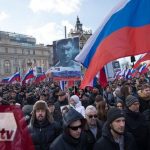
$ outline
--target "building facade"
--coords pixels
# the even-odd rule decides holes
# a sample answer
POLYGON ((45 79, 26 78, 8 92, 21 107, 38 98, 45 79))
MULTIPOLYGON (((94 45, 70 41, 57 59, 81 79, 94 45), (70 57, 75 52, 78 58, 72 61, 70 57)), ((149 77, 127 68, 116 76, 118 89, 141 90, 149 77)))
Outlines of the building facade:
POLYGON ((36 43, 36 39, 33 37, 32 37, 25 35, 8 32, 0 31, 0 78, 9 76, 16 72, 16 71, 20 71, 22 73, 28 70, 29 68, 40 67, 45 71, 53 64, 52 59, 53 61, 53 49, 51 45, 45 46, 42 44, 37 45, 36 43))
POLYGON ((79 43, 80 49, 81 51, 86 42, 92 34, 92 30, 83 30, 82 26, 82 22, 81 24, 79 17, 77 15, 76 25, 75 23, 75 28, 70 30, 70 31, 68 35, 68 37, 79 37, 79 43))
MULTIPOLYGON (((82 26, 82 22, 81 24, 79 17, 77 15, 76 25, 75 23, 75 28, 70 30, 69 35, 68 33, 68 37, 79 37, 79 45, 80 51, 81 51, 83 47, 92 34, 92 30, 83 30, 82 26)), ((81 70, 84 75, 85 69, 81 64, 81 70)))

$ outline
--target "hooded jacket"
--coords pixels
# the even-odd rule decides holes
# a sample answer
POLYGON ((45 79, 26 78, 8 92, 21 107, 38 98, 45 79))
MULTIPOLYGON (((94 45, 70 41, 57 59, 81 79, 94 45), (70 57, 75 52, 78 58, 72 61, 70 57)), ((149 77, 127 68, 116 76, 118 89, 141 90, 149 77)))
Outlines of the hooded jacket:
POLYGON ((64 132, 57 138, 56 139, 51 145, 49 150, 87 150, 86 145, 86 140, 84 136, 84 133, 81 132, 81 135, 79 139, 76 139, 72 137, 69 133, 69 129, 68 126, 73 122, 79 120, 81 120, 82 125, 86 124, 85 123, 85 120, 82 115, 72 108, 70 108, 68 112, 65 115, 64 113, 63 120, 64 132))
MULTIPOLYGON (((120 150, 119 144, 114 141, 116 140, 114 140, 112 135, 110 131, 109 124, 108 126, 107 121, 104 125, 102 132, 102 136, 96 143, 94 147, 94 150, 120 150)), ((130 133, 125 132, 124 137, 124 150, 137 150, 134 138, 133 137, 130 133)))

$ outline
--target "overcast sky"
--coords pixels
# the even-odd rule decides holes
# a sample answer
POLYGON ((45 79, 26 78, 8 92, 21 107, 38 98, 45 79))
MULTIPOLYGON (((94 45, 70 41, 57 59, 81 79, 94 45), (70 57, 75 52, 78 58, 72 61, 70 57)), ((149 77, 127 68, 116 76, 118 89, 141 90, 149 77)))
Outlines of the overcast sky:
POLYGON ((84 29, 90 29, 94 32, 97 28, 103 21, 104 19, 116 4, 122 0, 0 0, 0 30, 5 31, 20 33, 30 35, 36 38, 38 43, 48 44, 52 44, 53 41, 64 38, 64 26, 67 26, 67 31, 69 32, 71 28, 74 28, 77 16, 79 17, 84 29))
POLYGON ((70 31, 71 28, 74 28, 77 16, 79 16, 80 20, 83 25, 85 29, 90 29, 94 32, 96 29, 102 22, 109 12, 120 0, 0 0, 0 30, 8 31, 13 32, 27 34, 34 36, 37 40, 37 43, 51 44, 55 40, 59 39, 64 38, 64 26, 67 26, 67 31, 70 31))

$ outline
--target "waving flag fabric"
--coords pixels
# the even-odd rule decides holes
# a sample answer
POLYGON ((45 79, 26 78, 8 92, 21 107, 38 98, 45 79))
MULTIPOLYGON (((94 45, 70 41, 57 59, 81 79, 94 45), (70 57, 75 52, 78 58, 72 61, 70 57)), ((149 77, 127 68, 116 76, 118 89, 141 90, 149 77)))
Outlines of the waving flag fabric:
POLYGON ((146 54, 138 60, 135 64, 133 68, 136 69, 138 67, 139 67, 140 64, 145 61, 150 60, 150 53, 148 53, 146 54))
POLYGON ((14 81, 20 82, 21 81, 20 72, 17 72, 11 76, 8 81, 10 83, 12 83, 14 81))
POLYGON ((131 78, 136 76, 137 72, 137 70, 132 68, 130 72, 130 74, 131 78))
POLYGON ((65 89, 65 87, 66 81, 60 81, 59 84, 62 91, 66 90, 65 89))
POLYGON ((104 66, 100 71, 99 84, 100 82, 101 87, 105 88, 108 84, 106 75, 104 66))
POLYGON ((31 79, 35 77, 34 74, 34 73, 33 69, 29 69, 25 76, 24 77, 23 81, 22 79, 22 84, 25 84, 28 79, 31 79))
POLYGON ((46 76, 44 72, 43 73, 37 76, 36 77, 35 82, 38 83, 44 80, 45 78, 46 80, 46 76))
POLYGON ((130 77, 131 69, 129 68, 127 69, 126 69, 124 78, 127 79, 131 78, 130 77))
POLYGON ((11 77, 4 77, 6 78, 2 78, 1 83, 8 83, 8 82, 10 78, 11 77))
POLYGON ((139 69, 139 73, 144 74, 148 72, 149 71, 146 64, 142 65, 139 69))
POLYGON ((82 63, 87 69, 86 73, 81 85, 82 88, 86 86, 94 77, 100 69, 109 62, 116 59, 127 56, 131 56, 141 54, 148 52, 150 52, 150 10, 149 8, 150 4, 150 0, 122 0, 120 4, 113 10, 109 16, 105 21, 97 30, 86 43, 81 52, 76 58, 76 60, 82 63))
POLYGON ((115 80, 116 79, 120 78, 120 75, 121 71, 117 71, 114 76, 115 80))

